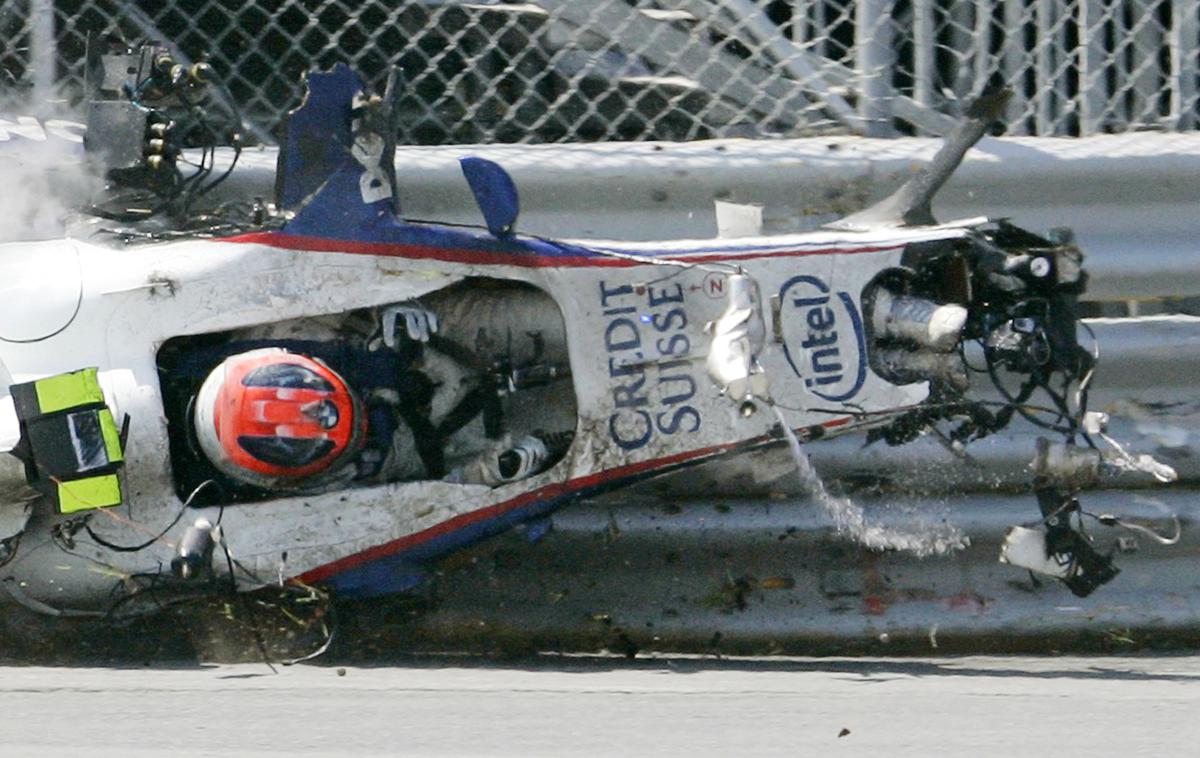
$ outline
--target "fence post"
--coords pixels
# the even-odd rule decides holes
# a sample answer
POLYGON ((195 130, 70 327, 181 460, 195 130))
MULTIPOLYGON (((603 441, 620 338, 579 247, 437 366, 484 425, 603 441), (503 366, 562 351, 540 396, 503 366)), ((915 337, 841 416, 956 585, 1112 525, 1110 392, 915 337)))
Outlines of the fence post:
POLYGON ((46 109, 52 99, 56 78, 56 66, 58 57, 55 33, 54 10, 53 0, 30 0, 28 21, 29 33, 29 60, 33 90, 33 100, 38 109, 46 109))
POLYGON ((993 68, 991 48, 994 32, 995 0, 976 0, 975 9, 974 44, 974 71, 973 94, 977 94, 986 90, 990 74, 993 68))
POLYGON ((1133 38, 1133 51, 1130 75, 1132 80, 1133 100, 1130 116, 1133 125, 1155 126, 1160 122, 1159 99, 1162 88, 1166 84, 1159 61, 1159 53, 1165 46, 1167 35, 1158 25, 1155 12, 1155 4, 1143 0, 1133 0, 1130 9, 1133 19, 1133 27, 1130 31, 1133 38))
POLYGON ((1047 137, 1062 131, 1060 120, 1063 110, 1061 62, 1063 58, 1061 13, 1063 9, 1058 0, 1037 0, 1037 51, 1036 86, 1033 97, 1037 97, 1036 121, 1038 137, 1047 137))
POLYGON ((934 104, 934 90, 936 73, 935 60, 936 39, 935 35, 934 0, 913 0, 913 21, 914 99, 920 106, 931 108, 934 104))
POLYGON ((796 45, 817 56, 827 56, 826 9, 824 0, 793 0, 792 19, 792 39, 796 45))
POLYGON ((1014 91, 1007 108, 1007 135, 1023 135, 1029 133, 1028 124, 1026 74, 1028 62, 1023 39, 1023 27, 1026 21, 1024 0, 1004 0, 1004 22, 1003 75, 1014 91))
POLYGON ((1079 7, 1079 44, 1081 48, 1080 85, 1080 131, 1082 137, 1100 132, 1105 119, 1107 82, 1104 75, 1105 57, 1105 29, 1104 0, 1081 0, 1079 7))
POLYGON ((884 137, 893 135, 891 98, 893 93, 891 83, 893 54, 891 16, 892 0, 860 0, 857 6, 856 23, 856 44, 857 74, 860 86, 859 112, 865 124, 867 136, 884 137))
POLYGON ((1169 34, 1171 76, 1170 87, 1171 94, 1170 113, 1171 126, 1178 130, 1187 130, 1195 128, 1196 124, 1198 66, 1196 58, 1197 47, 1200 43, 1200 4, 1195 0, 1172 0, 1172 27, 1169 34))

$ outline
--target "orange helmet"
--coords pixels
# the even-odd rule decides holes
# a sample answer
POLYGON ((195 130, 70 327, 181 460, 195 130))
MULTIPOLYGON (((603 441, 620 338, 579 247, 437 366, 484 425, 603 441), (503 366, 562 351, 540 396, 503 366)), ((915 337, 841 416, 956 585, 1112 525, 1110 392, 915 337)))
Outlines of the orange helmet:
POLYGON ((344 380, 321 361, 277 348, 265 348, 228 357, 209 374, 197 395, 194 416, 195 429, 200 448, 219 471, 241 481, 263 488, 294 488, 320 484, 323 474, 334 472, 360 449, 365 435, 366 419, 359 402, 344 380))

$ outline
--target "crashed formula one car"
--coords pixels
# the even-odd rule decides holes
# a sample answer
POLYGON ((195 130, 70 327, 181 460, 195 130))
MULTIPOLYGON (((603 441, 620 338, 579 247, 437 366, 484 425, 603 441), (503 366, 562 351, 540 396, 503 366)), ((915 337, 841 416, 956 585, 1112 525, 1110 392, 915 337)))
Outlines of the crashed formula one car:
POLYGON ((502 167, 469 157, 461 165, 486 223, 475 229, 406 221, 399 213, 391 123, 395 91, 371 98, 348 68, 310 75, 308 99, 289 118, 278 160, 275 202, 211 203, 207 195, 226 175, 214 170, 214 147, 237 142, 199 104, 211 70, 178 66, 158 49, 96 60, 87 147, 102 163, 107 192, 86 209, 74 238, 0 246, 7 316, 1 321, 3 467, 0 471, 0 588, 25 607, 56 615, 125 615, 207 592, 289 586, 324 588, 343 598, 405 592, 428 562, 576 501, 669 472, 792 445, 803 464, 802 446, 855 429, 896 446, 938 427, 955 448, 997 431, 1019 415, 1047 429, 1034 465, 1041 527, 1014 529, 1004 550, 1008 562, 1059 578, 1084 596, 1118 572, 1078 528, 1078 490, 1107 463, 1092 443, 1104 421, 1085 407, 1094 354, 1078 343, 1075 303, 1086 282, 1079 249, 999 221, 934 222, 929 200, 1002 109, 1003 96, 982 98, 932 162, 889 199, 818 231, 784 236, 643 243, 559 241, 518 234, 516 189, 502 167))

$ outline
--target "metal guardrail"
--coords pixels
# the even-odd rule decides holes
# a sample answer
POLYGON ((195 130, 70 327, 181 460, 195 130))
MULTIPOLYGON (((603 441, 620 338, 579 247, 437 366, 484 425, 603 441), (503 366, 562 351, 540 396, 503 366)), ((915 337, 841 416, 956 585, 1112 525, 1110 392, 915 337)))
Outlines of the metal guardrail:
POLYGON ((971 546, 950 556, 916 559, 901 553, 872 553, 835 534, 815 507, 803 501, 715 499, 678 503, 633 503, 620 499, 571 507, 555 517, 553 531, 535 546, 514 533, 444 563, 434 579, 429 608, 419 613, 366 616, 406 649, 508 654, 553 651, 659 651, 731 654, 895 653, 1033 649, 1044 651, 1087 648, 1125 649, 1197 628, 1200 612, 1194 600, 1194 560, 1200 547, 1195 526, 1200 511, 1191 492, 1156 493, 1152 503, 1139 495, 1117 491, 1089 496, 1088 507, 1136 517, 1140 523, 1170 532, 1164 509, 1179 515, 1184 525, 1182 542, 1169 548, 1108 530, 1096 535, 1099 546, 1113 546, 1122 574, 1087 598, 1077 598, 1055 581, 1034 582, 1028 573, 996 561, 1006 529, 1035 511, 1027 496, 975 495, 916 500, 887 496, 864 501, 868 517, 896 524, 949 521, 970 535, 971 546))

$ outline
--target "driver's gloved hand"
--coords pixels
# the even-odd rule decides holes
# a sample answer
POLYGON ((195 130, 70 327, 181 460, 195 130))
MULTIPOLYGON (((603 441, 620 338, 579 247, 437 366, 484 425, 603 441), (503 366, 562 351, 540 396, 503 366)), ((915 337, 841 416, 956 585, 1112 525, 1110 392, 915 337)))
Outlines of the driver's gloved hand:
POLYGON ((401 332, 409 339, 418 342, 428 342, 431 336, 438 332, 438 320, 435 313, 416 304, 407 303, 389 306, 382 311, 381 320, 384 344, 391 349, 397 346, 401 332))

